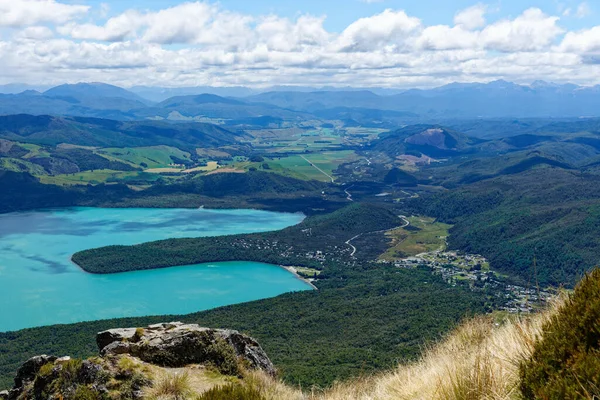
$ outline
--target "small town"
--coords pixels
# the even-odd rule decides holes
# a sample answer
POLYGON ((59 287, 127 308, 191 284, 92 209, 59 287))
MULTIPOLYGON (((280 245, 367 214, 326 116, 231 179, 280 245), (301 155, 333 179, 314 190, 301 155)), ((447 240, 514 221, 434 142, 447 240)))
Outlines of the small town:
POLYGON ((419 266, 426 266, 432 269, 434 274, 441 275, 444 280, 455 287, 460 282, 468 282, 471 289, 475 291, 492 290, 496 292, 496 296, 502 297, 504 305, 498 309, 514 314, 521 313, 532 313, 556 296, 547 289, 543 290, 537 287, 525 287, 506 283, 497 273, 490 270, 489 264, 485 257, 475 254, 461 254, 455 251, 435 251, 395 261, 394 266, 401 268, 413 268, 419 266))

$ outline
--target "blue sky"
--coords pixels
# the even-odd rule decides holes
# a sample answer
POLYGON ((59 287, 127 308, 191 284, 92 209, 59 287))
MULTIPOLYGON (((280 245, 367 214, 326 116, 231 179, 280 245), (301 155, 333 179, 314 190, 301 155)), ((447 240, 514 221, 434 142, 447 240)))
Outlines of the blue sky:
POLYGON ((0 83, 25 82, 54 84, 84 81, 102 81, 123 86, 142 85, 169 86, 238 86, 264 87, 274 85, 383 87, 398 88, 438 86, 453 82, 485 82, 502 79, 524 84, 539 80, 588 85, 600 84, 600 0, 315 0, 293 1, 257 0, 208 0, 184 2, 169 0, 0 0, 0 83))

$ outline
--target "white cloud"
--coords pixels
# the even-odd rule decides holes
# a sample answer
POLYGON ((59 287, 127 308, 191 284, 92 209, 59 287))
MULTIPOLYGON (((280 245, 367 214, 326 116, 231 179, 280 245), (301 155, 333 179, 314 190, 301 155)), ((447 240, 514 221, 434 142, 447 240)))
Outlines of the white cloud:
POLYGON ((451 27, 443 25, 439 25, 425 28, 417 41, 418 47, 427 50, 441 50, 464 49, 471 49, 478 48, 479 33, 464 29, 462 25, 451 27))
POLYGON ((394 47, 402 44, 409 35, 421 27, 421 22, 418 18, 409 16, 403 11, 395 11, 387 8, 383 13, 370 17, 359 19, 348 26, 342 33, 338 39, 337 46, 341 51, 367 51, 379 48, 388 45, 394 47))
MULTIPOLYGON (((230 11, 213 2, 189 2, 161 10, 128 10, 110 17, 100 15, 111 12, 99 6, 85 16, 81 8, 58 1, 43 1, 63 13, 19 14, 14 10, 23 10, 23 4, 41 4, 42 0, 14 1, 10 18, 0 13, 0 24, 13 26, 0 41, 0 83, 23 81, 45 84, 80 81, 102 81, 127 86, 136 84, 184 86, 189 85, 247 85, 262 86, 282 84, 360 86, 431 86, 456 81, 492 80, 500 78, 522 82, 539 79, 585 83, 600 83, 600 65, 594 63, 600 56, 600 26, 580 31, 565 32, 559 25, 559 17, 547 14, 536 8, 525 10, 521 15, 489 23, 485 19, 486 5, 479 4, 456 13, 453 24, 428 26, 417 17, 400 10, 388 9, 381 13, 356 20, 339 33, 326 30, 324 16, 300 15, 290 19, 276 15, 252 16, 230 11)), ((0 10, 5 7, 8 2, 0 0, 0 10)))
POLYGON ((54 0, 0 0, 0 26, 17 27, 22 27, 40 24, 41 23, 55 23, 57 24, 64 23, 76 17, 84 15, 90 8, 89 6, 77 5, 71 5, 57 2, 54 0))
POLYGON ((14 35, 14 38, 18 40, 43 40, 52 38, 54 35, 53 31, 49 28, 45 26, 31 26, 33 27, 28 27, 20 31, 14 35))
POLYGON ((481 3, 463 10, 457 13, 454 18, 454 25, 461 26, 466 29, 470 30, 483 27, 486 23, 485 15, 487 11, 487 6, 481 3))
POLYGON ((558 47, 558 51, 584 54, 600 52, 600 26, 597 26, 590 29, 584 30, 577 32, 568 32, 561 43, 558 47))
POLYGON ((488 49, 507 52, 516 51, 533 51, 540 50, 551 45, 556 38, 565 31, 557 24, 559 17, 545 15, 539 8, 530 8, 521 15, 513 20, 502 20, 487 26, 482 30, 480 39, 483 46, 488 49))

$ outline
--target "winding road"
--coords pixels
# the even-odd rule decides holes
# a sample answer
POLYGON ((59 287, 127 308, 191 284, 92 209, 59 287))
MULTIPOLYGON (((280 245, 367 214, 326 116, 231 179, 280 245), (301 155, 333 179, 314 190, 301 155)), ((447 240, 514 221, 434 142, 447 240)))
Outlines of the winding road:
POLYGON ((351 185, 351 186, 345 189, 344 191, 347 195, 347 200, 350 200, 348 201, 353 202, 352 196, 350 192, 349 193, 349 189, 350 189, 355 185, 351 185))
POLYGON ((406 216, 399 216, 399 218, 403 220, 404 224, 404 225, 397 227, 389 229, 375 231, 364 233, 359 234, 345 242, 345 244, 351 247, 352 249, 350 256, 353 257, 357 251, 357 248, 353 245, 350 243, 354 240, 364 235, 385 232, 392 230, 409 227, 408 226, 410 225, 410 221, 408 220, 406 216))

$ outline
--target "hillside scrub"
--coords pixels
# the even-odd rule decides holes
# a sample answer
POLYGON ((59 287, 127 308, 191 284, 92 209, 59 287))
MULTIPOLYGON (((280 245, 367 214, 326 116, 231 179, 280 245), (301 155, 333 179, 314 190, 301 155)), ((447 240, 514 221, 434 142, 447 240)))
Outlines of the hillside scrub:
POLYGON ((582 280, 573 294, 551 319, 544 324, 542 331, 542 339, 535 344, 532 357, 522 363, 520 375, 522 379, 521 388, 526 399, 534 399, 538 398, 549 399, 557 398, 564 399, 595 399, 600 397, 600 270, 596 269, 582 280))

